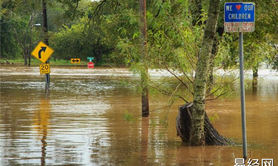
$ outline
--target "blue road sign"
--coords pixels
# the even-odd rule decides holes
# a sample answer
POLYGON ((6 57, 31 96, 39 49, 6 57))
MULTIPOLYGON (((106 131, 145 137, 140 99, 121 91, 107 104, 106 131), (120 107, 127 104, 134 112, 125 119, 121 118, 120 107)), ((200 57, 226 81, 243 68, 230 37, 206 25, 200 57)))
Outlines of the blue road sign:
POLYGON ((255 4, 251 2, 226 2, 224 6, 224 28, 226 32, 253 32, 255 29, 255 4))
POLYGON ((240 75, 241 98, 241 106, 242 128, 242 132, 243 152, 243 158, 247 159, 247 143, 246 126, 245 99, 244 78, 244 68, 243 47, 243 32, 253 32, 255 29, 255 4, 251 2, 229 2, 224 4, 224 28, 225 32, 240 32, 239 35, 239 43, 240 75))
POLYGON ((251 2, 237 2, 233 3, 229 2, 230 3, 225 3, 225 9, 224 7, 225 15, 225 22, 254 22, 255 20, 255 4, 251 2))

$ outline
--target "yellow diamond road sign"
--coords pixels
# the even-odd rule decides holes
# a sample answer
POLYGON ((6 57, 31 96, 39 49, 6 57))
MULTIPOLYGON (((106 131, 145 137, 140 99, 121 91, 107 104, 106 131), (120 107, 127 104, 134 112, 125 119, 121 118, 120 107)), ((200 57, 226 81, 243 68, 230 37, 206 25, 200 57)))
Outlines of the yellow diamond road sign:
POLYGON ((40 41, 33 51, 32 51, 31 55, 32 53, 32 57, 33 56, 39 60, 44 63, 48 60, 54 51, 54 50, 44 43, 40 41))

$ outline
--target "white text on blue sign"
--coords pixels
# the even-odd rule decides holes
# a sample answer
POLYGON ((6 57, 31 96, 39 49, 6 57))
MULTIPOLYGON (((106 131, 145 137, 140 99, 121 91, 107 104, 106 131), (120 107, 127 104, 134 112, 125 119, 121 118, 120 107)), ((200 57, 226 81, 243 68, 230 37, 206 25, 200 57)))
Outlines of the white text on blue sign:
POLYGON ((225 3, 225 22, 254 22, 255 20, 255 7, 254 3, 245 3, 238 2, 234 3, 225 3))

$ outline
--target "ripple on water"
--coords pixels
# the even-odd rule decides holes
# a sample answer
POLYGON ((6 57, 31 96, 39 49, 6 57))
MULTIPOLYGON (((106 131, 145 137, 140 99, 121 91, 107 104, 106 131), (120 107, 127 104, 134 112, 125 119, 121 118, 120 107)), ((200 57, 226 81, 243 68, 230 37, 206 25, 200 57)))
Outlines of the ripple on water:
MULTIPOLYGON (((182 102, 172 106, 170 110, 163 107, 168 103, 168 98, 159 94, 151 95, 151 113, 149 118, 141 118, 140 94, 136 93, 136 85, 120 84, 122 80, 138 82, 139 76, 125 69, 99 69, 89 70, 85 68, 52 68, 51 81, 51 89, 49 97, 44 96, 44 76, 39 75, 38 67, 30 68, 17 67, 13 68, 0 67, 0 78, 1 88, 0 103, 1 107, 0 114, 0 165, 127 165, 187 165, 191 166, 202 165, 233 165, 235 157, 241 157, 241 147, 217 147, 213 146, 205 147, 190 147, 182 145, 180 139, 176 136, 175 121, 178 107, 182 102)), ((249 146, 249 151, 253 158, 273 157, 277 159, 278 137, 276 130, 278 114, 277 96, 278 90, 277 73, 262 70, 256 94, 249 88, 246 92, 247 126, 249 146)), ((213 123, 220 133, 235 140, 241 140, 240 119, 240 98, 236 96, 210 102, 207 106, 208 114, 220 116, 213 123)), ((149 70, 153 78, 171 76, 164 70, 149 70)))

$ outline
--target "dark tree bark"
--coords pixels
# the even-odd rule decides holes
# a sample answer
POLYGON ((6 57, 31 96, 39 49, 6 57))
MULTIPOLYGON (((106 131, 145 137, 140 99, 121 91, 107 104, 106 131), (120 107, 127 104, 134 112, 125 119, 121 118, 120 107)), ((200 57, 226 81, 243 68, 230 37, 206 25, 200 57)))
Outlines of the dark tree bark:
POLYGON ((258 66, 260 65, 258 65, 252 68, 253 75, 252 86, 252 92, 255 94, 257 92, 258 80, 258 66))
POLYGON ((34 12, 32 12, 30 17, 29 26, 30 27, 28 33, 29 31, 29 38, 28 42, 29 40, 28 49, 28 65, 30 68, 31 62, 31 58, 32 44, 32 32, 33 24, 34 12))
POLYGON ((146 0, 139 0, 140 2, 140 26, 142 37, 142 55, 141 59, 143 64, 143 67, 141 71, 141 82, 142 94, 141 98, 142 106, 142 116, 144 117, 148 117, 149 115, 149 97, 148 82, 149 76, 148 71, 148 67, 146 61, 147 57, 148 57, 147 38, 147 30, 146 11, 146 0))
POLYGON ((213 72, 214 66, 214 58, 216 57, 218 50, 219 42, 219 38, 223 37, 224 29, 223 25, 219 25, 219 23, 218 22, 217 33, 214 35, 213 40, 213 44, 211 52, 209 61, 208 76, 207 90, 207 94, 210 94, 210 92, 213 86, 214 82, 214 77, 213 73, 215 72, 213 72))
MULTIPOLYGON (((43 21, 43 27, 44 37, 44 41, 46 45, 49 45, 48 38, 48 28, 47 13, 47 5, 46 0, 42 0, 42 5, 43 21)), ((50 74, 45 74, 46 78, 45 91, 47 95, 49 93, 50 79, 50 74)), ((46 63, 49 63, 49 60, 47 60, 46 63)))
MULTIPOLYGON (((32 36, 30 36, 29 45, 28 51, 29 49, 28 56, 28 65, 30 68, 31 62, 31 57, 32 43, 32 36)), ((32 35, 31 32, 30 34, 32 35)))
POLYGON ((258 66, 260 65, 256 65, 256 66, 252 68, 253 75, 253 79, 257 79, 258 77, 258 66))
POLYGON ((47 13, 47 7, 46 0, 42 0, 43 19, 43 25, 44 39, 45 44, 49 45, 48 38, 48 28, 47 13))
MULTIPOLYGON (((180 107, 178 117, 177 115, 176 123, 177 135, 181 137, 182 141, 186 143, 190 143, 191 137, 190 139, 190 134, 192 129, 191 127, 192 121, 193 105, 192 103, 189 103, 185 105, 180 107)), ((204 135, 205 145, 225 145, 232 144, 232 142, 224 137, 220 135, 210 122, 208 117, 206 113, 205 112, 204 129, 204 135)))
MULTIPOLYGON (((28 49, 25 48, 23 51, 24 56, 23 54, 24 58, 24 65, 27 66, 27 61, 28 53, 28 49)), ((26 47, 26 42, 24 44, 26 47)))
POLYGON ((205 112, 205 100, 206 92, 207 80, 209 61, 210 54, 212 49, 213 41, 215 35, 219 12, 219 6, 220 0, 210 0, 208 15, 208 18, 204 32, 204 35, 201 49, 200 49, 198 57, 197 66, 194 83, 194 88, 193 103, 191 115, 191 127, 189 141, 191 145, 205 145, 205 132, 204 130, 206 113, 205 112))

